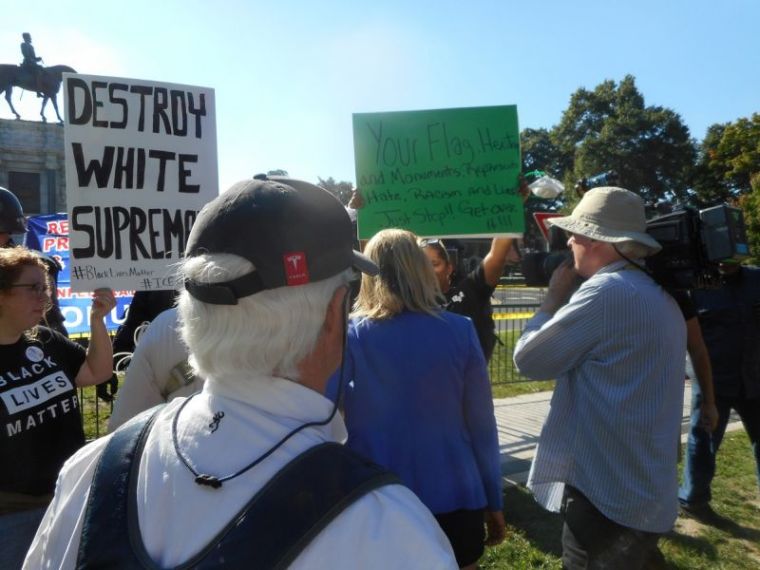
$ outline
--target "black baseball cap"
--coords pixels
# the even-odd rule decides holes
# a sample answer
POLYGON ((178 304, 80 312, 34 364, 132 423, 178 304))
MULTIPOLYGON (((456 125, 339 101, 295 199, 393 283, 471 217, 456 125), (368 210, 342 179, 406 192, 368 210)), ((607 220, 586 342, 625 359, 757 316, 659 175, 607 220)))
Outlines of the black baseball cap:
POLYGON ((325 190, 308 182, 277 176, 256 175, 253 180, 240 181, 202 208, 190 232, 185 253, 186 258, 204 254, 230 253, 249 260, 256 267, 253 272, 227 282, 203 283, 191 280, 185 280, 185 288, 194 297, 209 304, 236 305, 238 299, 268 289, 301 285, 324 280, 350 268, 375 276, 379 270, 371 260, 353 249, 353 228, 348 214, 337 198, 325 190))

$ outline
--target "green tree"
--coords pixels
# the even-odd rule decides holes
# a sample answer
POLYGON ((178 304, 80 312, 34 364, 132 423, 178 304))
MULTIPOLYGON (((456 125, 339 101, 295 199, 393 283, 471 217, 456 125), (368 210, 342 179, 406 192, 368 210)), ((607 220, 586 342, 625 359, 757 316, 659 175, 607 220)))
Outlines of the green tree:
POLYGON ((699 147, 694 176, 693 187, 699 203, 704 205, 726 200, 731 197, 731 191, 725 176, 725 168, 721 167, 713 160, 716 155, 719 144, 727 124, 715 124, 709 127, 704 139, 699 147))
POLYGON ((742 208, 744 214, 753 261, 760 262, 760 114, 756 113, 750 118, 741 118, 732 123, 712 125, 701 143, 695 178, 694 188, 701 204, 710 204, 721 201, 729 202, 742 208))
POLYGON ((756 113, 750 118, 741 118, 732 123, 715 125, 711 126, 700 148, 698 167, 698 177, 695 184, 695 188, 699 196, 705 201, 718 199, 727 200, 741 196, 752 191, 752 181, 760 172, 760 114, 756 113))
POLYGON ((640 194, 648 203, 663 199, 686 198, 692 177, 696 155, 695 144, 690 137, 689 131, 678 114, 669 109, 657 106, 646 106, 643 97, 636 87, 634 76, 628 75, 618 84, 611 80, 604 81, 592 91, 581 88, 571 96, 570 103, 560 122, 550 133, 562 156, 572 157, 564 176, 565 187, 571 187, 576 179, 610 170, 617 171, 622 186, 640 194))
POLYGON ((562 176, 564 172, 572 167, 573 154, 563 153, 553 140, 550 131, 543 129, 524 129, 520 134, 520 139, 522 154, 522 164, 523 172, 538 170, 546 171, 550 175, 556 178, 562 176))
POLYGON ((352 183, 347 181, 337 181, 332 177, 325 179, 318 177, 318 185, 331 193, 339 199, 339 200, 344 206, 348 204, 354 189, 352 183))
POLYGON ((760 265, 760 173, 752 179, 752 191, 742 196, 738 201, 744 215, 750 249, 751 257, 750 262, 756 265, 760 265))

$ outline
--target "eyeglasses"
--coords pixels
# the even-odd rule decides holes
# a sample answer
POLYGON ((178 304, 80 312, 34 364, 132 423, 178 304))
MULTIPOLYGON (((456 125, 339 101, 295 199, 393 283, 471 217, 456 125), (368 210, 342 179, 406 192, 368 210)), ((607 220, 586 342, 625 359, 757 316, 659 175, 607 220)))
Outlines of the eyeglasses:
POLYGON ((432 238, 428 239, 426 238, 424 239, 420 239, 418 243, 420 248, 424 248, 430 246, 439 246, 445 248, 443 241, 437 238, 432 238))
POLYGON ((40 296, 44 295, 47 296, 50 291, 48 286, 46 283, 39 282, 35 283, 19 283, 10 285, 9 288, 24 288, 35 295, 40 296))

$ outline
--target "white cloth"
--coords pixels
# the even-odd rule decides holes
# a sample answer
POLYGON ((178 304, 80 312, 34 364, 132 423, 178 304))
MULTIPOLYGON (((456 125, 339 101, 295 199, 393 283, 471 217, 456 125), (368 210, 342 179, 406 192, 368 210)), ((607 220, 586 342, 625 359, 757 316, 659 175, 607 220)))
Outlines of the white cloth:
POLYGON ((580 490, 603 515, 626 527, 657 533, 669 531, 677 517, 677 454, 683 399, 683 375, 686 344, 685 322, 675 300, 642 271, 618 261, 603 268, 585 282, 553 317, 541 311, 529 321, 515 348, 514 361, 521 372, 531 378, 557 378, 557 383, 527 482, 539 502, 549 510, 558 510, 566 482, 580 490))
MULTIPOLYGON (((345 441, 347 431, 339 414, 326 426, 307 428, 293 437, 262 463, 217 489, 197 485, 191 473, 176 456, 171 438, 171 421, 183 399, 169 403, 157 419, 146 442, 137 485, 139 527, 148 554, 161 567, 175 567, 200 550, 281 467, 308 448, 326 441, 345 441)), ((236 472, 264 453, 287 432, 306 422, 328 418, 334 404, 318 393, 289 380, 268 377, 209 379, 201 393, 190 401, 181 414, 178 425, 178 441, 181 449, 198 471, 221 477, 236 472), (209 426, 215 413, 225 412, 214 433, 209 426)), ((450 545, 434 518, 410 490, 400 485, 390 485, 371 492, 350 506, 316 537, 290 566, 295 569, 457 568, 450 545)), ((75 567, 88 491, 96 463, 109 438, 103 438, 83 448, 61 469, 54 500, 45 515, 27 557, 24 569, 75 567)))
POLYGON ((171 308, 159 314, 150 324, 140 338, 130 362, 124 382, 118 393, 108 425, 109 431, 113 431, 133 417, 143 411, 177 397, 189 395, 200 390, 203 384, 201 379, 197 378, 190 383, 172 391, 166 389, 170 382, 174 383, 172 373, 176 366, 185 362, 188 356, 188 352, 178 333, 178 313, 176 308, 171 308))

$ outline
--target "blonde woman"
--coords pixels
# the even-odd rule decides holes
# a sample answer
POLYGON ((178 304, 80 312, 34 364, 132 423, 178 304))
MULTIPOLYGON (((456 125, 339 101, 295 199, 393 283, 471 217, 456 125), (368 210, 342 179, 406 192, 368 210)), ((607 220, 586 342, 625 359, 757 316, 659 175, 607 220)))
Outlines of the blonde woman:
POLYGON ((497 434, 490 386, 484 357, 471 321, 464 317, 440 310, 440 291, 431 265, 412 232, 390 229, 380 232, 368 242, 364 252, 381 270, 375 278, 364 275, 350 324, 344 375, 344 403, 349 446, 399 475, 403 482, 415 492, 436 517, 452 544, 460 567, 475 567, 485 544, 497 544, 503 540, 505 532, 497 434), (484 516, 489 536, 484 533, 484 516))

